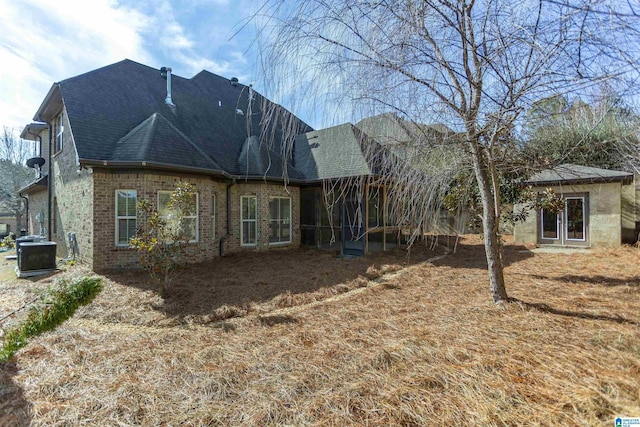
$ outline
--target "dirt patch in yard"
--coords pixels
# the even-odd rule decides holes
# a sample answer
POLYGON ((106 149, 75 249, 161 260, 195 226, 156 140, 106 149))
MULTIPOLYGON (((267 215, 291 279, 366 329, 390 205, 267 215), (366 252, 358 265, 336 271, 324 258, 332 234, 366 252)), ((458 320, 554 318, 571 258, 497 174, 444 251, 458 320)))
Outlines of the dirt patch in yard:
MULTIPOLYGON (((0 382, 10 394, 31 425, 188 425, 293 426, 366 425, 372 426, 475 425, 492 426, 525 425, 610 426, 618 415, 637 416, 640 400, 640 251, 633 248, 595 250, 588 254, 533 254, 506 242, 508 292, 517 302, 498 306, 490 302, 482 244, 476 236, 465 237, 457 253, 430 263, 409 265, 371 285, 306 305, 279 304, 289 289, 292 296, 313 295, 323 287, 340 287, 367 275, 368 268, 397 264, 395 258, 340 260, 311 251, 313 268, 298 270, 282 294, 270 280, 272 267, 293 268, 283 259, 264 262, 264 271, 252 270, 245 289, 273 288, 257 298, 230 297, 210 292, 206 304, 188 293, 174 313, 164 309, 152 289, 130 282, 135 276, 114 277, 92 304, 81 308, 74 318, 55 331, 39 337, 20 351, 0 382), (205 316, 206 309, 231 309, 253 303, 257 308, 239 317, 202 324, 187 319, 205 316), (325 267, 328 279, 309 286, 308 281, 325 267)), ((211 267, 210 280, 233 278, 211 267)), ((204 287, 205 269, 197 286, 204 287)))

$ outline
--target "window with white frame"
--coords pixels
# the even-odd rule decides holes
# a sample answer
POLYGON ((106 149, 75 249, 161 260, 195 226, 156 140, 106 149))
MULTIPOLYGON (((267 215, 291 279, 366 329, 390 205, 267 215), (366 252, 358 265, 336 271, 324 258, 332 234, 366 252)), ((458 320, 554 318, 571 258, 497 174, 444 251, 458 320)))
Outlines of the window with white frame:
POLYGON ((54 153, 56 153, 62 150, 63 146, 63 136, 64 130, 63 117, 63 113, 62 113, 57 117, 56 124, 56 133, 54 153))
MULTIPOLYGON (((188 242, 193 243, 198 241, 198 219, 199 203, 198 192, 191 194, 194 198, 192 205, 193 207, 191 211, 185 213, 182 223, 182 232, 188 240, 188 242)), ((169 208, 169 202, 171 198, 172 191, 158 191, 158 212, 161 218, 162 218, 167 222, 167 226, 176 228, 180 226, 180 223, 178 219, 178 211, 174 208, 169 208)))
POLYGON ((255 246, 257 243, 257 196, 241 196, 241 246, 255 246))
POLYGON ((214 193, 211 197, 211 241, 214 241, 216 237, 216 197, 214 193))
POLYGON ((269 243, 291 243, 291 197, 269 197, 270 229, 269 243))
POLYGON ((128 246, 131 238, 135 233, 137 225, 136 220, 136 212, 137 194, 136 190, 116 190, 115 195, 115 210, 116 214, 115 229, 115 239, 116 246, 128 246))

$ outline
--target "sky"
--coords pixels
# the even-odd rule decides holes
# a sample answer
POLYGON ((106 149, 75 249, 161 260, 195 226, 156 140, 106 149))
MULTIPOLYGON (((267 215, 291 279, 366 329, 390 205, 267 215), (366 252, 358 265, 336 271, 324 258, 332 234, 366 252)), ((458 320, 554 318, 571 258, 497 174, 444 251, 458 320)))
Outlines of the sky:
POLYGON ((225 77, 238 77, 243 84, 253 83, 256 79, 255 41, 256 37, 255 20, 251 19, 257 8, 257 0, 79 0, 0 0, 0 126, 14 127, 20 130, 30 122, 53 83, 120 61, 126 58, 157 68, 168 66, 179 76, 190 78, 203 69, 225 77))

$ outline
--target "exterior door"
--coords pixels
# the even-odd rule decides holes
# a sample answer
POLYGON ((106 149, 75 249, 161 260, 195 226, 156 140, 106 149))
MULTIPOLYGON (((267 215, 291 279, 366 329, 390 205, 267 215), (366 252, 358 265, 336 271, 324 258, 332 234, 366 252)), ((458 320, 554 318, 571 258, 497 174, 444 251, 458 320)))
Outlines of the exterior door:
POLYGON ((546 210, 542 209, 540 213, 539 232, 539 240, 541 244, 569 245, 574 246, 588 246, 588 194, 568 194, 563 196, 565 201, 565 208, 561 213, 557 215, 546 210))
POLYGON ((559 245, 562 244, 562 240, 561 231, 562 227, 561 214, 557 215, 543 208, 540 215, 540 229, 539 234, 541 243, 546 244, 555 244, 559 245))
POLYGON ((564 244, 573 245, 579 245, 584 246, 588 245, 587 232, 587 195, 581 196, 569 196, 565 197, 565 208, 563 222, 563 232, 564 244))
POLYGON ((364 205, 357 200, 359 199, 347 199, 344 204, 342 225, 343 229, 343 255, 360 256, 364 255, 365 244, 364 233, 364 224, 363 209, 364 205))

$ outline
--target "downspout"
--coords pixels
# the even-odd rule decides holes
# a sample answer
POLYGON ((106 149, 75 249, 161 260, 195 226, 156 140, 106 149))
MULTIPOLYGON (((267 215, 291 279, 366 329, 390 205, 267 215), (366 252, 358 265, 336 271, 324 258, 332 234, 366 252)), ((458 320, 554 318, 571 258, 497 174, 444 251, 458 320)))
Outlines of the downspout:
POLYGON ((231 182, 227 183, 226 188, 226 234, 220 238, 219 245, 219 252, 220 256, 225 256, 224 249, 224 243, 231 235, 231 228, 230 230, 231 224, 230 219, 231 209, 231 205, 230 201, 231 197, 231 188, 236 182, 235 177, 231 182))
MULTIPOLYGON (((26 229, 28 234, 29 228, 29 199, 25 196, 20 193, 19 192, 19 196, 25 201, 25 215, 26 219, 25 220, 25 224, 24 228, 26 229)), ((16 233, 16 237, 20 237, 17 235, 16 233)))
MULTIPOLYGON (((25 223, 23 228, 27 230, 28 234, 30 229, 29 222, 29 199, 20 193, 19 192, 19 196, 25 201, 25 223)), ((39 133, 35 134, 30 131, 28 133, 33 136, 38 138, 39 142, 38 149, 38 157, 42 157, 42 138, 39 133)), ((41 168, 37 169, 38 174, 37 178, 39 179, 42 177, 42 173, 41 168)))
POLYGON ((48 165, 48 175, 47 179, 48 195, 48 200, 47 207, 48 211, 47 220, 48 221, 47 228, 48 240, 51 241, 52 239, 52 183, 53 179, 52 174, 52 166, 51 162, 52 158, 53 126, 48 122, 49 145, 47 165, 48 165))

